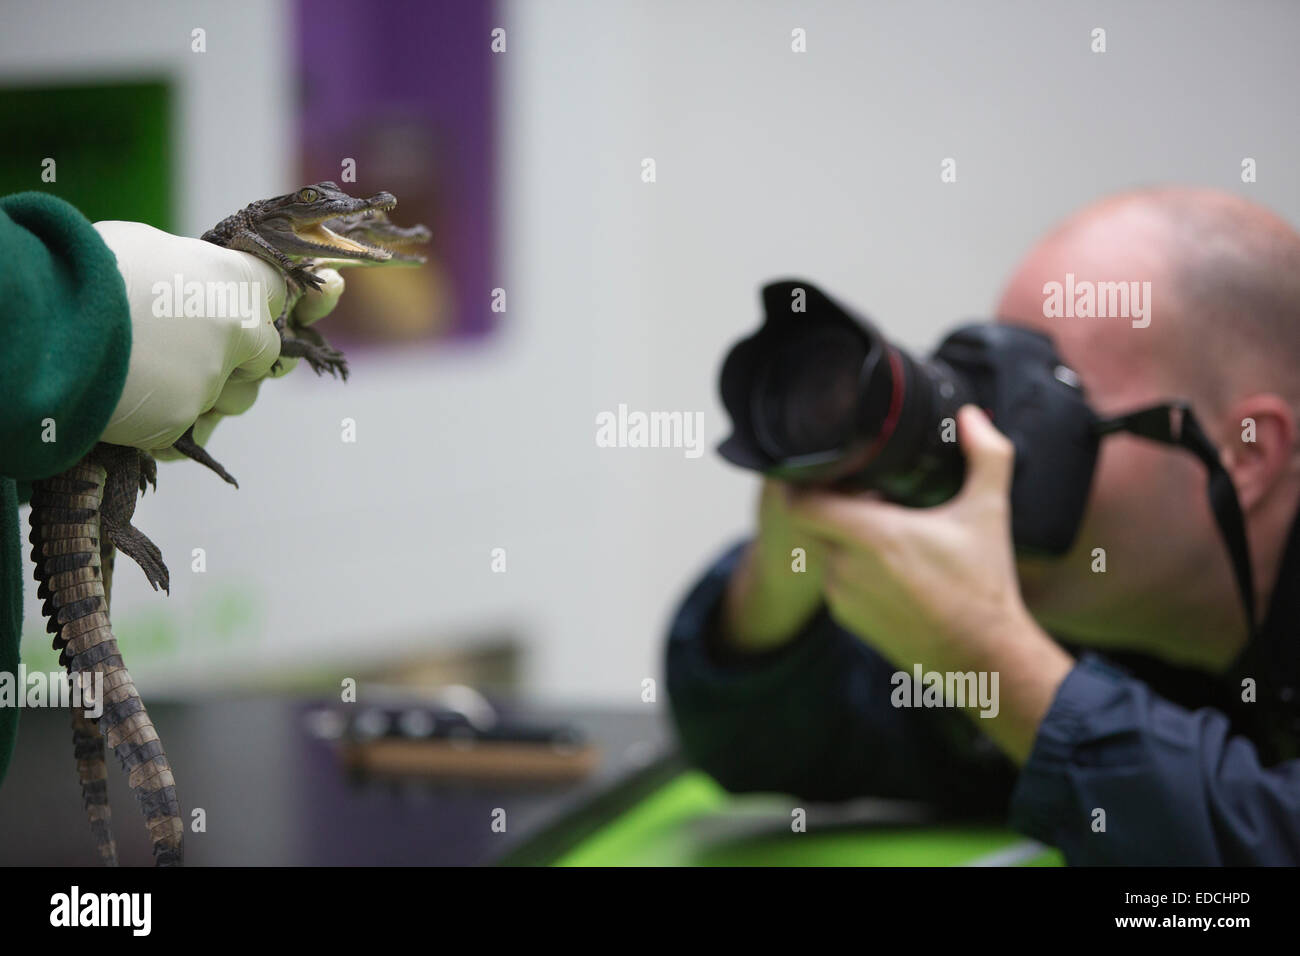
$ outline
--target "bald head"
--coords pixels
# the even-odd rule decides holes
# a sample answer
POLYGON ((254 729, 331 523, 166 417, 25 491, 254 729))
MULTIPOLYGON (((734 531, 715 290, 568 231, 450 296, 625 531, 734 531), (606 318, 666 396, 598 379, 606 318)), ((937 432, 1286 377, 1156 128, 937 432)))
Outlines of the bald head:
POLYGON ((1269 210, 1228 193, 1177 187, 1139 190, 1107 198, 1072 215, 1030 253, 1008 285, 998 312, 1002 317, 1033 324, 1055 337, 1068 361, 1072 352, 1086 354, 1095 391, 1114 396, 1121 405, 1135 390, 1186 396, 1209 411, 1218 411, 1248 389, 1274 391, 1300 403, 1300 252, 1300 234, 1269 210), (1118 318, 1043 317, 1044 283, 1064 281, 1067 273, 1082 282, 1150 282, 1150 324, 1144 329, 1118 318))
MULTIPOLYGON (((1254 204, 1222 192, 1166 187, 1125 193, 1089 206, 1068 219, 1028 253, 1005 288, 998 315, 1041 330, 1054 338, 1060 357, 1078 373, 1093 408, 1104 417, 1180 398, 1188 399, 1232 479, 1245 519, 1259 607, 1266 607, 1300 497, 1300 374, 1300 236, 1282 219, 1254 204), (1072 285, 1149 289, 1144 323, 1097 310, 1044 308, 1050 283, 1072 285)), ((1102 441, 1082 527, 1070 553, 1059 561, 1020 561, 1022 591, 1040 622, 1098 645, 1144 648, 1166 658, 1219 670, 1238 654, 1247 634, 1232 572, 1205 493, 1205 468, 1191 455, 1132 435, 1115 434, 1102 441), (1122 574, 1090 574, 1096 547, 1105 550, 1122 574)))

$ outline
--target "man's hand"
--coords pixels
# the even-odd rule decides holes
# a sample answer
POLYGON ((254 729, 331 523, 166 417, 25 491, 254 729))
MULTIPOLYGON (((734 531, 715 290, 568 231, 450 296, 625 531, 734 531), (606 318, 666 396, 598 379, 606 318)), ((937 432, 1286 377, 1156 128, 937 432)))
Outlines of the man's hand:
MULTIPOLYGON (((195 239, 173 236, 139 222, 105 221, 94 226, 115 255, 125 283, 131 315, 133 339, 125 388, 101 440, 138 447, 162 457, 178 457, 164 450, 194 424, 196 441, 204 444, 221 416, 242 414, 254 402, 259 386, 279 357, 280 341, 272 322, 285 305, 285 281, 275 269, 254 256, 195 239), (186 316, 186 285, 200 283, 206 314, 207 289, 221 286, 223 293, 235 290, 233 303, 227 296, 225 315, 186 316), (240 315, 240 302, 253 304, 252 316, 240 315), (178 299, 173 292, 179 275, 182 293, 178 299)), ((344 282, 333 270, 321 270, 325 287, 304 297, 295 310, 295 318, 303 325, 321 318, 334 308, 344 282)), ((286 374, 297 362, 287 358, 275 374, 286 374)))
POLYGON ((895 665, 909 673, 917 662, 927 671, 987 671, 999 673, 999 715, 979 723, 1013 759, 1024 760, 1056 690, 1073 665, 1070 656, 1036 625, 1020 597, 1010 530, 1009 496, 1015 449, 976 407, 967 406, 958 413, 959 438, 967 459, 967 478, 959 494, 939 507, 912 509, 866 496, 851 496, 816 490, 797 491, 791 514, 794 525, 827 542, 825 593, 832 614, 840 624, 870 643, 895 665))

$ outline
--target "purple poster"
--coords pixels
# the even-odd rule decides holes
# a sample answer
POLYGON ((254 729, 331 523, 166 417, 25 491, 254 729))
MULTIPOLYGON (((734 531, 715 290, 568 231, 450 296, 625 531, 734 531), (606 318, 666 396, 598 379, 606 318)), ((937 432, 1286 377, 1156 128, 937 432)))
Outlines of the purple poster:
POLYGON ((369 196, 386 189, 401 202, 390 218, 400 225, 426 224, 432 231, 432 242, 422 250, 429 262, 420 268, 347 269, 348 292, 330 321, 330 337, 344 344, 408 344, 477 337, 491 332, 496 314, 491 311, 491 290, 500 284, 494 266, 495 126, 494 71, 491 48, 494 4, 477 0, 398 0, 381 6, 341 0, 300 0, 296 10, 300 116, 301 169, 304 183, 333 180, 351 194, 369 196))

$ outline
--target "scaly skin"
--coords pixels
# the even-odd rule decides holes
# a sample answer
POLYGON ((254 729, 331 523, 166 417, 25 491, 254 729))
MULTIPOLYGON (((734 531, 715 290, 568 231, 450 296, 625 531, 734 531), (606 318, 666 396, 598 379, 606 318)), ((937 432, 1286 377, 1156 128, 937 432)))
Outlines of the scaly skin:
MULTIPOLYGON (((74 702, 70 709, 74 748, 84 805, 101 860, 107 866, 118 866, 116 846, 111 827, 111 808, 107 793, 107 769, 105 740, 96 720, 85 715, 86 708, 74 702)), ((101 573, 104 591, 105 611, 109 610, 112 578, 116 549, 101 533, 100 545, 101 573)))
POLYGON ((152 460, 136 449, 100 443, 77 465, 60 475, 33 483, 30 542, 43 610, 61 659, 73 680, 99 674, 103 681, 103 712, 96 722, 74 711, 74 741, 83 796, 101 858, 110 865, 116 862, 105 787, 104 750, 92 728, 97 726, 129 774, 129 784, 144 812, 158 866, 179 865, 183 862, 183 824, 173 775, 158 735, 120 655, 108 614, 104 555, 116 546, 138 560, 155 588, 168 586, 168 575, 155 546, 131 524, 138 492, 152 476, 152 460))

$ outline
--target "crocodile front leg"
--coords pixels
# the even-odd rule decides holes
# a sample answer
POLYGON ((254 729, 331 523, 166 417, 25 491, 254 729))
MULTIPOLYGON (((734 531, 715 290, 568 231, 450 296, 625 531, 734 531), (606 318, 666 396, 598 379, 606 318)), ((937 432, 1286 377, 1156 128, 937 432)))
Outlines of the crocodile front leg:
POLYGON ((284 337, 281 344, 281 357, 300 357, 306 360, 313 370, 319 375, 327 371, 333 376, 340 376, 345 382, 349 375, 349 366, 343 353, 329 346, 323 337, 308 327, 294 329, 293 335, 284 337))
POLYGON ((306 266, 295 264, 294 260, 252 229, 242 229, 232 234, 223 244, 228 248, 244 251, 257 256, 280 270, 286 277, 291 287, 289 292, 302 292, 309 288, 320 289, 324 282, 306 266))

